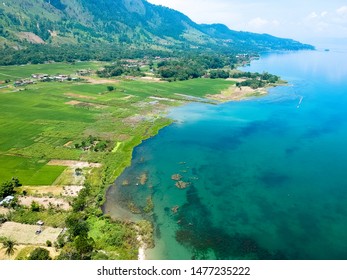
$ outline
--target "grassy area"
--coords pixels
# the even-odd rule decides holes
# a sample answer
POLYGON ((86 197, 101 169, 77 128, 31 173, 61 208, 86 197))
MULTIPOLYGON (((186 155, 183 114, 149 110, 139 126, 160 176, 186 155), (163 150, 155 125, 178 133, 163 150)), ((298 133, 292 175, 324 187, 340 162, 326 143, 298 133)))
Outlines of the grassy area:
POLYGON ((33 158, 29 158, 13 156, 0 155, 0 178, 3 180, 8 180, 14 177, 20 178, 22 182, 26 185, 48 185, 52 184, 63 171, 64 171, 65 167, 59 166, 47 166, 45 161, 37 160, 33 158))
MULTIPOLYGON (((110 141, 114 148, 112 157, 117 163, 112 173, 119 174, 124 167, 124 158, 129 158, 133 147, 140 143, 144 139, 153 135, 162 127, 170 123, 161 116, 160 111, 169 105, 176 105, 187 98, 176 94, 180 94, 202 97, 207 94, 217 93, 230 86, 233 82, 222 80, 197 79, 180 82, 166 83, 149 82, 136 80, 122 80, 114 82, 115 91, 107 91, 107 84, 76 83, 72 82, 59 83, 59 82, 39 83, 20 88, 0 89, 0 109, 2 113, 0 117, 0 177, 4 180, 14 176, 19 177, 22 183, 26 185, 50 185, 65 168, 44 165, 51 159, 87 159, 91 161, 108 161, 109 154, 85 152, 79 149, 63 146, 68 142, 81 141, 89 135, 96 136, 104 140, 110 141), (172 99, 177 101, 158 100, 159 104, 149 104, 154 101, 153 96, 172 99), (124 121, 134 116, 144 116, 136 120, 124 121)), ((62 72, 67 73, 83 68, 95 68, 101 66, 97 63, 89 63, 32 65, 0 67, 0 73, 17 76, 26 77, 30 74, 39 72, 52 73, 62 72)))
POLYGON ((39 248, 38 247, 47 249, 50 253, 50 255, 52 258, 56 257, 59 253, 59 251, 52 247, 38 246, 28 245, 30 246, 23 246, 23 248, 19 249, 16 256, 15 257, 16 260, 27 260, 31 252, 34 251, 35 248, 39 248))
POLYGON ((23 260, 27 259, 30 254, 35 248, 35 246, 29 245, 31 246, 26 246, 18 252, 17 257, 16 255, 16 260, 23 260))
POLYGON ((77 62, 72 64, 62 63, 43 64, 37 65, 33 65, 9 66, 0 66, 0 80, 5 80, 7 79, 14 80, 22 78, 29 78, 32 74, 39 73, 52 75, 57 74, 74 74, 77 70, 86 69, 96 70, 101 67, 101 62, 77 62))
POLYGON ((219 93, 223 90, 234 84, 234 82, 225 80, 216 80, 200 78, 201 79, 195 79, 184 81, 156 83, 150 82, 145 83, 140 81, 134 81, 122 83, 119 87, 126 91, 126 93, 131 94, 142 97, 156 96, 160 97, 164 97, 172 99, 182 99, 182 96, 177 96, 177 94, 181 94, 196 97, 203 97, 208 94, 215 94, 219 93))
POLYGON ((116 247, 117 255, 116 259, 124 260, 125 259, 133 259, 137 257, 137 251, 136 244, 132 244, 131 240, 134 240, 134 231, 129 229, 123 222, 118 222, 112 223, 107 219, 98 219, 93 217, 88 219, 88 223, 90 227, 89 236, 93 238, 97 249, 105 249, 112 252, 116 247), (124 244, 124 240, 128 240, 128 242, 124 244))
POLYGON ((41 220, 44 221, 46 226, 57 227, 61 227, 62 229, 65 225, 65 220, 68 215, 68 212, 60 211, 61 212, 53 211, 49 211, 51 210, 46 211, 34 212, 30 210, 26 209, 19 209, 21 210, 14 211, 11 215, 11 221, 19 223, 35 225, 37 221, 41 220))

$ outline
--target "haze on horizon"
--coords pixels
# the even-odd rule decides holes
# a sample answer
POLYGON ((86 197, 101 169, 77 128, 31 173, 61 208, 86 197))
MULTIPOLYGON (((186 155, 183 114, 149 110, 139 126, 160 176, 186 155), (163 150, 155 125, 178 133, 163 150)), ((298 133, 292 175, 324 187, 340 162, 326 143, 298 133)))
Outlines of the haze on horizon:
POLYGON ((151 3, 168 7, 179 11, 187 15, 194 21, 198 23, 221 23, 226 25, 231 29, 241 31, 247 31, 259 33, 267 33, 276 36, 286 38, 290 38, 304 42, 313 44, 321 42, 347 41, 347 0, 316 1, 318 0, 293 0, 288 2, 273 0, 264 0, 260 1, 250 0, 157 0, 147 0, 151 3))

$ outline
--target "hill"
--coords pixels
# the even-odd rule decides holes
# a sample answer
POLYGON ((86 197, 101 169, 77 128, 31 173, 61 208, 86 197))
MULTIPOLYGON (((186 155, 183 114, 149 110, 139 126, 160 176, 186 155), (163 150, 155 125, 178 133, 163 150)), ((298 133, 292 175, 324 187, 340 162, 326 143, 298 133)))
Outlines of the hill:
MULTIPOLYGON (((97 49, 99 45, 103 45, 110 49, 117 49, 117 52, 133 50, 173 51, 184 50, 243 51, 247 52, 254 51, 312 49, 312 46, 303 44, 293 40, 277 38, 266 34, 258 34, 233 31, 221 24, 199 25, 180 12, 161 6, 151 4, 144 0, 101 0, 97 1, 89 0, 3 0, 0 9, 0 46, 7 51, 29 49, 39 45, 49 48, 55 48, 63 46, 79 46, 74 52, 81 49, 80 54, 88 48, 97 49)), ((70 52, 64 47, 64 52, 70 52)))

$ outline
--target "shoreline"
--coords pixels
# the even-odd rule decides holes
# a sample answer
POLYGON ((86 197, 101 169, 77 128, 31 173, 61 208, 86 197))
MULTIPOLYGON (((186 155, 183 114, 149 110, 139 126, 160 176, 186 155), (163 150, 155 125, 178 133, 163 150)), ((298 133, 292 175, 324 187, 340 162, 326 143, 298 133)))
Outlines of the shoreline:
MULTIPOLYGON (((35 156, 41 156, 48 159, 47 166, 60 166, 69 167, 52 184, 55 197, 61 194, 65 186, 75 185, 86 190, 76 197, 69 200, 71 207, 62 214, 58 210, 53 214, 63 225, 66 216, 72 213, 71 209, 80 209, 90 224, 91 237, 108 236, 102 233, 98 224, 112 224, 116 228, 117 221, 134 234, 132 237, 135 245, 131 250, 124 250, 124 258, 146 260, 146 250, 152 246, 151 227, 147 226, 144 230, 136 231, 137 221, 132 219, 128 222, 124 219, 110 216, 113 211, 107 211, 106 203, 112 195, 107 193, 117 179, 132 162, 134 149, 146 140, 155 136, 164 128, 175 122, 174 117, 169 114, 171 109, 195 102, 199 103, 218 104, 222 101, 235 101, 247 98, 248 94, 255 95, 255 91, 245 88, 237 88, 235 84, 243 79, 219 79, 214 81, 206 78, 192 79, 184 84, 180 82, 171 87, 167 82, 162 83, 159 88, 152 82, 160 82, 154 79, 143 79, 145 84, 144 89, 137 83, 133 84, 123 83, 118 79, 99 79, 94 76, 89 76, 89 82, 82 85, 92 90, 89 94, 71 90, 71 85, 81 86, 80 82, 62 83, 52 82, 49 86, 58 89, 48 96, 57 107, 61 106, 68 112, 74 113, 78 110, 84 109, 86 114, 93 120, 93 124, 85 124, 77 119, 76 122, 83 124, 81 130, 86 135, 79 136, 68 127, 61 130, 69 136, 62 143, 63 154, 53 153, 54 144, 43 147, 48 150, 46 157, 45 150, 35 151, 36 145, 32 148, 35 156), (87 139, 87 135, 106 139, 110 146, 102 153, 90 153, 85 150, 81 152, 73 144, 73 138, 82 143, 87 139), (107 92, 102 85, 115 84, 117 88, 107 92), (63 97, 63 103, 56 101, 56 96, 63 97), (76 176, 81 180, 75 182, 76 176), (75 174, 78 168, 80 175, 75 174), (88 164, 93 161, 97 164, 88 164), (102 128, 97 130, 94 126, 102 128), (140 239, 136 242, 138 235, 140 239), (61 216, 65 218, 60 220, 61 216)), ((25 90, 42 94, 48 84, 30 85, 19 91, 25 90)), ((17 190, 17 194, 21 196, 31 190, 29 186, 25 186, 17 190)), ((32 149, 23 150, 18 149, 17 153, 31 156, 32 149)), ((51 201, 45 197, 52 196, 47 189, 39 203, 43 204, 44 200, 51 201)), ((46 213, 47 205, 43 205, 42 218, 46 213)), ((14 220, 22 222, 26 220, 16 216, 14 220)), ((103 240, 99 248, 106 247, 103 240)), ((42 143, 49 140, 43 137, 42 143)), ((267 94, 266 89, 261 95, 267 94)), ((47 223, 54 224, 50 219, 47 223)), ((125 249, 119 244, 120 250, 125 249)), ((34 102, 40 102, 38 97, 34 102)), ((30 201, 26 201, 27 208, 30 201)), ((34 67, 31 71, 37 71, 34 67)), ((58 124, 52 123, 58 128, 58 124)))
POLYGON ((256 97, 263 96, 267 94, 268 94, 268 87, 253 89, 250 87, 246 86, 236 87, 236 85, 233 85, 226 90, 221 92, 220 94, 210 95, 205 96, 210 99, 222 102, 237 101, 241 101, 252 97, 256 97))
MULTIPOLYGON (((210 100, 217 101, 222 103, 227 102, 236 102, 246 100, 250 98, 258 97, 262 97, 268 94, 268 90, 274 87, 287 85, 286 81, 281 81, 278 83, 269 85, 265 87, 254 89, 244 86, 240 87, 236 87, 236 84, 232 85, 227 89, 216 94, 209 94, 205 95, 205 98, 210 100)), ((131 152, 131 156, 127 158, 126 165, 122 169, 114 178, 113 182, 115 182, 119 176, 123 173, 125 169, 131 165, 132 157, 134 149, 144 141, 156 136, 162 129, 172 124, 174 120, 170 118, 171 122, 158 128, 156 132, 148 137, 141 139, 137 144, 132 147, 131 152)), ((146 251, 148 247, 141 236, 138 232, 137 239, 140 244, 138 251, 137 260, 146 260, 146 251)), ((107 198, 107 194, 112 185, 111 183, 105 190, 104 195, 105 199, 102 205, 102 209, 103 215, 109 215, 104 208, 107 198)), ((193 100, 189 101, 187 100, 181 104, 173 104, 165 109, 171 109, 175 107, 179 107, 187 104, 193 101, 193 100)), ((135 224, 135 230, 138 231, 136 221, 130 221, 135 224)), ((165 115, 164 118, 167 118, 167 111, 164 110, 165 115)), ((218 105, 218 103, 211 103, 214 105, 218 105)), ((196 100, 194 100, 196 102, 201 102, 196 100)))
POLYGON ((279 86, 286 86, 288 82, 282 81, 279 82, 275 84, 270 84, 265 87, 261 87, 256 89, 254 89, 248 86, 242 86, 238 87, 235 85, 230 86, 227 90, 225 90, 218 94, 214 94, 206 95, 206 98, 217 101, 221 102, 240 101, 246 100, 250 98, 267 96, 266 95, 269 93, 269 89, 272 88, 279 86))

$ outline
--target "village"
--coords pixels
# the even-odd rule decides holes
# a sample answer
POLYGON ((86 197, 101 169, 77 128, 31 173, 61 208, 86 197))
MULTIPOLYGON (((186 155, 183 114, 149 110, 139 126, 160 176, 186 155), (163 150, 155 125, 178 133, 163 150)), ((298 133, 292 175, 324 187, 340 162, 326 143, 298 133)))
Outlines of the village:
MULTIPOLYGON (((33 252, 47 250, 51 259, 57 257, 61 251, 60 247, 66 240, 66 230, 64 220, 68 214, 72 209, 72 203, 84 187, 85 175, 93 168, 100 168, 101 164, 92 164, 87 162, 60 160, 52 160, 47 164, 53 166, 63 166, 67 168, 65 170, 52 186, 23 186, 18 182, 14 188, 14 193, 0 200, 0 240, 4 245, 6 250, 0 250, 0 260, 13 259, 31 259, 33 252), (56 216, 54 219, 52 213, 56 216)), ((12 182, 17 179, 12 178, 12 182)))
POLYGON ((80 77, 92 75, 93 71, 91 70, 86 70, 82 69, 84 70, 79 70, 74 74, 76 75, 59 74, 55 75, 43 74, 33 74, 32 73, 31 78, 23 79, 16 80, 13 85, 16 87, 28 85, 37 83, 38 82, 50 82, 54 81, 58 82, 75 81, 82 81, 84 80, 80 77))

